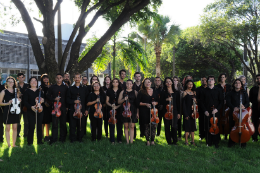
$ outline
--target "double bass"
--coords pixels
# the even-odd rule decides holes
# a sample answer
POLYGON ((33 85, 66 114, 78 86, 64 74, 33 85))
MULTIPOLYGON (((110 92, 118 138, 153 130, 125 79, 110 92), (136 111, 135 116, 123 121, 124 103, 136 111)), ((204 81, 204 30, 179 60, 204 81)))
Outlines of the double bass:
MULTIPOLYGON (((131 105, 128 98, 123 104, 123 106, 124 110, 122 115, 127 118, 131 118, 132 114, 132 111, 131 113, 130 108, 131 105)), ((128 96, 126 91, 126 98, 128 96)))
MULTIPOLYGON (((60 109, 62 105, 60 101, 58 100, 54 102, 54 109, 52 111, 52 115, 56 115, 54 116, 59 117, 61 116, 61 110, 60 109)), ((60 91, 58 94, 58 98, 60 98, 60 91)))
MULTIPOLYGON (((229 134, 229 109, 226 105, 224 100, 224 103, 222 109, 220 109, 220 120, 219 124, 220 134, 225 134, 225 135, 229 134)), ((223 91, 224 99, 226 95, 226 86, 225 84, 223 91)))
MULTIPOLYGON (((217 135, 219 132, 219 127, 217 126, 218 120, 218 118, 214 116, 216 115, 214 114, 213 113, 213 118, 212 116, 210 120, 211 126, 209 130, 210 133, 214 135, 217 135)), ((213 111, 214 109, 214 104, 212 109, 213 111)))
POLYGON ((12 99, 12 106, 10 110, 11 115, 12 114, 16 114, 14 113, 19 114, 20 114, 21 110, 19 104, 20 106, 20 101, 18 100, 17 93, 17 88, 15 88, 15 98, 12 99))
POLYGON ((110 117, 108 121, 109 124, 116 124, 117 122, 117 120, 115 116, 116 115, 115 104, 112 104, 112 110, 110 110, 110 117))
POLYGON ((95 104, 95 108, 96 110, 94 114, 94 117, 97 118, 102 118, 103 116, 102 109, 101 111, 102 107, 102 104, 100 102, 100 95, 98 95, 99 101, 95 104))

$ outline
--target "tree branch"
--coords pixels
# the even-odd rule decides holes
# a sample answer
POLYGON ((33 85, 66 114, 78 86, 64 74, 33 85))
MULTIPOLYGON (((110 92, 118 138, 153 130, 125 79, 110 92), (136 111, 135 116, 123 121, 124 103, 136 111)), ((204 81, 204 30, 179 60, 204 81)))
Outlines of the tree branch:
POLYGON ((54 17, 55 15, 58 10, 60 6, 63 1, 64 0, 58 0, 58 1, 55 6, 53 12, 54 17))
POLYGON ((42 0, 35 0, 35 2, 37 6, 43 15, 44 17, 45 15, 45 6, 42 0))

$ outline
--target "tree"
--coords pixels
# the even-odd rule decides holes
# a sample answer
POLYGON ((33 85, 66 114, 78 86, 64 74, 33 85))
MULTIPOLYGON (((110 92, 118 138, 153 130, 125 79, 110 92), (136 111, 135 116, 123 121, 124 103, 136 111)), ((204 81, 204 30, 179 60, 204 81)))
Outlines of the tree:
POLYGON ((159 76, 160 78, 161 73, 160 66, 160 62, 162 47, 163 44, 172 41, 172 38, 178 33, 179 29, 180 28, 176 25, 173 25, 173 24, 168 27, 167 25, 169 24, 170 20, 168 16, 156 15, 158 16, 153 17, 153 22, 150 21, 142 22, 138 25, 138 29, 148 40, 148 41, 152 42, 152 43, 154 47, 156 58, 156 76, 159 76))
POLYGON ((62 56, 60 60, 55 60, 55 47, 54 24, 54 18, 59 7, 63 0, 58 0, 55 4, 53 0, 33 0, 32 2, 35 4, 42 15, 42 20, 36 20, 42 23, 44 39, 43 38, 44 53, 42 52, 30 14, 23 1, 19 0, 12 0, 13 3, 18 10, 27 29, 28 34, 40 73, 48 73, 51 79, 54 80, 55 74, 58 72, 64 72, 65 67, 65 63, 68 57, 69 56, 69 62, 65 71, 73 74, 77 72, 81 73, 88 68, 101 53, 104 45, 105 45, 120 27, 129 21, 133 23, 139 20, 150 18, 149 17, 151 7, 156 8, 161 4, 161 0, 89 0, 74 0, 75 4, 80 8, 80 15, 77 21, 75 21, 75 25, 62 56), (115 9, 118 15, 107 31, 79 61, 79 53, 81 44, 83 39, 99 17, 106 14, 113 9, 115 9), (91 12, 95 12, 95 14, 88 24, 84 23, 91 12), (70 49, 71 53, 68 55, 70 49), (75 41, 73 43, 74 37, 75 41), (76 36, 77 31, 78 35, 76 36))
POLYGON ((236 55, 236 56, 244 66, 251 74, 254 79, 255 79, 256 74, 260 72, 260 63, 258 51, 258 37, 260 29, 260 25, 258 24, 260 11, 260 4, 258 0, 219 0, 207 6, 205 10, 205 14, 202 19, 202 23, 201 27, 203 35, 202 34, 204 42, 214 41, 214 42, 230 48, 236 55), (249 59, 249 65, 245 62, 247 58, 244 59, 242 52, 237 49, 238 47, 246 49, 247 55, 249 59))

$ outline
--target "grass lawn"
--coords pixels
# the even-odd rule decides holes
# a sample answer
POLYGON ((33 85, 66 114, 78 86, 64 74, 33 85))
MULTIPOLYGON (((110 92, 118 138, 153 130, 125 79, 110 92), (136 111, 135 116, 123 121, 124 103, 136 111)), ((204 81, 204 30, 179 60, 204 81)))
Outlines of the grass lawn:
POLYGON ((196 146, 184 146, 184 139, 178 142, 179 146, 168 146, 164 136, 164 126, 160 136, 155 139, 156 146, 145 146, 145 138, 139 138, 139 129, 137 130, 138 136, 133 145, 126 145, 125 141, 121 144, 111 145, 108 139, 103 135, 101 142, 91 142, 90 137, 90 129, 88 128, 88 134, 83 139, 83 143, 76 142, 71 144, 68 139, 64 144, 59 142, 51 146, 46 143, 42 145, 27 146, 27 142, 25 138, 19 137, 16 144, 20 146, 19 148, 8 148, 6 142, 0 144, 0 173, 9 172, 61 172, 161 172, 224 172, 259 172, 260 168, 259 164, 260 160, 260 142, 256 143, 248 142, 246 149, 239 148, 237 144, 234 148, 227 148, 227 141, 222 140, 218 149, 214 147, 206 147, 205 140, 199 142, 198 132, 196 132, 195 140, 196 146))

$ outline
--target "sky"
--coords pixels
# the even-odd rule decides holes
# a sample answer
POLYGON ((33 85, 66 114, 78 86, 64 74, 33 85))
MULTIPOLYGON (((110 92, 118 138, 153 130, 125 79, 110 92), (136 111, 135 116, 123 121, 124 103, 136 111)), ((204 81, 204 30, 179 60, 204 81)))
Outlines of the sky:
MULTIPOLYGON (((157 12, 162 15, 167 15, 171 18, 171 23, 179 25, 181 29, 185 29, 189 27, 199 25, 200 23, 200 16, 203 15, 203 10, 206 6, 215 0, 163 0, 163 3, 157 12)), ((79 11, 77 7, 75 7, 73 0, 63 0, 61 7, 62 24, 69 24, 74 25, 79 15, 79 11)), ((100 17, 95 24, 91 29, 86 38, 89 38, 95 35, 98 37, 100 37, 105 33, 109 26, 107 21, 100 17)), ((9 24, 3 29, 5 30, 22 33, 27 33, 26 26, 22 22, 14 27, 9 24)), ((36 31, 39 36, 42 36, 42 25, 34 20, 33 19, 34 26, 35 24, 36 31)), ((72 25, 71 28, 64 28, 63 29, 64 34, 63 39, 69 38, 70 33, 72 29, 72 25)), ((127 34, 136 28, 130 29, 129 25, 126 25, 123 29, 123 35, 120 36, 127 36, 127 34)), ((32 16, 38 18, 39 18, 38 12, 34 11, 32 16)), ((86 23, 92 18, 89 16, 86 23)))

